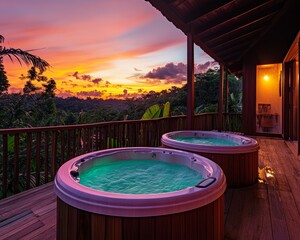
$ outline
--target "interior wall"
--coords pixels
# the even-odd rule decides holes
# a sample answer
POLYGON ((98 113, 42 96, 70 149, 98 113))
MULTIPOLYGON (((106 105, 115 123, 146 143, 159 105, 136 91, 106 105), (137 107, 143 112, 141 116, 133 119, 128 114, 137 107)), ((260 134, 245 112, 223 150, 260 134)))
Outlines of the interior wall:
POLYGON ((282 64, 269 64, 267 65, 258 65, 256 69, 256 126, 256 132, 261 133, 269 133, 282 134, 282 81, 282 72, 282 64))

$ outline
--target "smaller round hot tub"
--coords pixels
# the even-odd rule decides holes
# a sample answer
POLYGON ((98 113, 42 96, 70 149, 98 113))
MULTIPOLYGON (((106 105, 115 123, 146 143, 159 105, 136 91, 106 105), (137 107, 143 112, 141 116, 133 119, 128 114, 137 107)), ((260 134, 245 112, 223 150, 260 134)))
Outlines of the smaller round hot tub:
POLYGON ((224 239, 224 194, 226 187, 226 180, 222 170, 218 165, 206 158, 195 154, 178 150, 161 148, 137 148, 119 148, 99 151, 86 154, 72 159, 60 167, 55 179, 55 191, 57 195, 57 239, 172 239, 176 238, 183 239, 224 239))
POLYGON ((223 170, 226 176, 227 186, 230 187, 239 187, 248 186, 255 183, 258 177, 258 154, 259 146, 257 141, 251 138, 235 134, 221 132, 203 131, 176 131, 164 134, 161 139, 162 145, 163 147, 183 150, 199 154, 212 160, 218 164, 223 170))

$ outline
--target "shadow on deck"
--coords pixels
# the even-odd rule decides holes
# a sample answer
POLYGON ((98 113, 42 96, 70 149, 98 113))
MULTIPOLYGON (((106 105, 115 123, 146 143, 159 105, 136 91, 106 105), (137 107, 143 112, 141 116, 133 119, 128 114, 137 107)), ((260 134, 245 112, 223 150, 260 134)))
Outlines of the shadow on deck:
MULTIPOLYGON (((235 189, 227 189, 225 196, 225 239, 278 239, 282 240, 289 239, 299 239, 300 233, 300 162, 291 148, 291 144, 281 140, 262 138, 257 138, 260 144, 259 159, 259 182, 251 187, 235 189)), ((0 239, 55 239, 56 231, 56 197, 53 191, 53 182, 42 186, 16 195, 0 201, 0 239)))

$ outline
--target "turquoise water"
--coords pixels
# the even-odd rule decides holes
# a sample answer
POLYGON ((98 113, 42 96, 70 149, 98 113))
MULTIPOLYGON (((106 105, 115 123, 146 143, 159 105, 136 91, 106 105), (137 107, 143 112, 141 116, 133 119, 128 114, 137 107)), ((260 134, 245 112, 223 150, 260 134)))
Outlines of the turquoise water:
POLYGON ((173 164, 155 160, 123 160, 121 161, 113 161, 107 164, 92 168, 80 174, 80 184, 98 190, 120 193, 131 194, 142 194, 159 193, 175 191, 189 187, 194 186, 205 178, 200 173, 185 166, 177 164, 173 164))
POLYGON ((202 144, 216 146, 239 146, 239 144, 235 142, 225 139, 210 138, 194 137, 176 137, 178 138, 174 138, 174 140, 179 141, 195 144, 202 144))

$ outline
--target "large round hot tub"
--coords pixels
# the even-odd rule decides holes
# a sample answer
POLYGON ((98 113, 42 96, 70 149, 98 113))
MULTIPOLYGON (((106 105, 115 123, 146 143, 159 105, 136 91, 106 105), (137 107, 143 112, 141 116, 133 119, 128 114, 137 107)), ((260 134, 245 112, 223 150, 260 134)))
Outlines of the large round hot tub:
POLYGON ((225 174, 228 187, 239 187, 248 186, 256 182, 258 177, 258 154, 259 146, 257 141, 251 138, 240 135, 221 132, 203 131, 177 131, 164 134, 161 139, 162 145, 163 147, 183 150, 199 154, 212 160, 218 164, 223 170, 225 174))
POLYGON ((218 165, 206 158, 199 155, 178 150, 163 148, 138 148, 119 148, 99 151, 86 154, 70 160, 60 167, 55 179, 55 192, 57 196, 57 239, 186 239, 224 239, 224 194, 226 187, 226 180, 222 170, 218 165))

